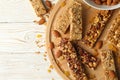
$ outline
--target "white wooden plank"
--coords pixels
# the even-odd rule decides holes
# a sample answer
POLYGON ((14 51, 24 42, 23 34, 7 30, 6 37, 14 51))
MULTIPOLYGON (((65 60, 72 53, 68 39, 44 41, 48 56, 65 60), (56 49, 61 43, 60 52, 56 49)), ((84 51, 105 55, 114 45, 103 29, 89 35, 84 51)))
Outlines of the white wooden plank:
POLYGON ((0 53, 0 80, 52 80, 53 77, 56 80, 62 80, 62 78, 57 74, 55 70, 50 70, 53 72, 49 73, 47 72, 49 71, 47 71, 49 67, 50 63, 49 61, 45 61, 43 55, 43 53, 39 54, 40 55, 33 53, 26 53, 20 54, 22 53, 18 54, 20 53, 16 54, 18 53, 0 53))
POLYGON ((36 46, 35 41, 37 40, 36 36, 37 34, 41 34, 42 35, 41 39, 40 37, 41 45, 45 45, 45 32, 46 26, 42 25, 41 26, 34 23, 2 23, 4 24, 0 24, 0 51, 11 52, 32 52, 40 50, 45 50, 45 47, 44 49, 40 49, 36 46))
MULTIPOLYGON (((35 13, 29 1, 30 0, 0 0, 0 22, 32 22, 37 19, 38 19, 38 18, 35 13)), ((53 1, 55 3, 59 0, 50 0, 53 1)))
POLYGON ((31 22, 35 20, 36 19, 37 19, 36 13, 35 15, 33 8, 32 10, 32 8, 31 3, 30 5, 29 0, 0 0, 0 22, 31 22))

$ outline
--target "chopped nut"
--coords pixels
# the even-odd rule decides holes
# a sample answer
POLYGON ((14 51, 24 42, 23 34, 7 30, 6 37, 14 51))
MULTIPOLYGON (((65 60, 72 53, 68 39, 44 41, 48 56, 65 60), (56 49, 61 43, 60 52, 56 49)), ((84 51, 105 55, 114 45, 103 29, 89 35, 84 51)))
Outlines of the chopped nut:
POLYGON ((77 56, 76 52, 70 41, 66 40, 67 39, 62 39, 60 43, 60 48, 63 52, 63 56, 64 55, 66 60, 67 60, 68 65, 76 79, 77 80, 83 80, 83 79, 87 80, 87 76, 86 75, 83 67, 81 63, 81 62, 77 56))
POLYGON ((91 24, 89 29, 85 35, 85 37, 83 39, 83 43, 92 48, 95 44, 96 42, 99 38, 103 31, 105 27, 105 25, 111 16, 112 15, 112 11, 106 11, 108 10, 104 11, 99 11, 98 13, 91 24), (97 18, 96 19, 96 17, 97 17, 97 18))
POLYGON ((92 69, 95 69, 97 66, 99 62, 99 60, 95 57, 83 49, 78 45, 75 45, 76 49, 76 50, 78 53, 82 63, 88 67, 92 69))

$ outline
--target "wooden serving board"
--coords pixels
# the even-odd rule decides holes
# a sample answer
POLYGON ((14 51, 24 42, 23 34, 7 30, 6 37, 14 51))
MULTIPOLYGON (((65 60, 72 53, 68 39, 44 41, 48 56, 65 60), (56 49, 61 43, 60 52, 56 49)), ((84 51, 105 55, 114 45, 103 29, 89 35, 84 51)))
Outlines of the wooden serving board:
MULTIPOLYGON (((54 66, 58 73, 62 76, 64 80, 74 80, 74 78, 67 64, 66 60, 62 57, 59 58, 59 59, 55 57, 55 53, 58 48, 57 47, 58 44, 60 40, 60 38, 57 38, 53 36, 52 31, 56 26, 56 22, 59 17, 66 9, 70 4, 70 0, 59 0, 59 1, 56 5, 52 11, 50 16, 49 19, 47 30, 47 32, 45 33, 47 33, 46 37, 47 47, 48 54, 51 62, 54 66), (50 46, 48 46, 50 42, 54 42, 55 48, 51 50, 52 49, 48 48, 50 46), (63 5, 64 1, 66 4, 65 3, 63 7, 63 5)), ((87 29, 95 15, 95 14, 99 11, 95 9, 88 6, 81 0, 82 5, 83 9, 82 14, 84 30, 83 32, 86 32, 87 29)), ((89 72, 88 74, 91 79, 89 80, 104 80, 104 73, 101 63, 100 63, 97 68, 98 69, 93 70, 89 69, 86 70, 89 72), (97 77, 93 79, 92 77, 93 77, 95 76, 97 77)), ((106 33, 110 26, 112 21, 116 16, 118 13, 119 10, 120 12, 120 9, 116 9, 118 10, 114 10, 113 16, 111 18, 108 22, 106 26, 106 28, 101 37, 100 38, 101 40, 105 40, 104 39, 106 33)), ((82 44, 81 43, 81 47, 88 51, 89 52, 93 54, 97 52, 94 49, 90 49, 86 46, 82 44)), ((66 34, 61 34, 62 36, 62 38, 69 38, 69 32, 66 34)), ((118 75, 120 76, 120 63, 118 64, 117 62, 118 75)), ((116 59, 119 59, 120 57, 120 50, 118 50, 118 55, 116 59)), ((97 57, 100 59, 100 56, 97 57)), ((104 41, 104 45, 106 42, 104 41)), ((83 34, 84 36, 84 33, 83 34)))

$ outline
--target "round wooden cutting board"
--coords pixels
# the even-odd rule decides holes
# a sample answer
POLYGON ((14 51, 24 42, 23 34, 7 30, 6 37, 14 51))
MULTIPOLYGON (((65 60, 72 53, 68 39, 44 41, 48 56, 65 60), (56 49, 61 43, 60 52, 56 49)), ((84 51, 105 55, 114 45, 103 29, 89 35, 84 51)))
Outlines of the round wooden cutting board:
MULTIPOLYGON (((63 12, 67 10, 65 9, 69 7, 67 6, 69 6, 71 1, 69 0, 59 0, 59 1, 56 5, 52 11, 50 16, 49 19, 48 25, 47 27, 47 31, 46 40, 48 56, 49 56, 51 62, 55 68, 58 73, 62 76, 64 80, 74 80, 74 78, 71 71, 68 66, 66 60, 65 61, 64 57, 56 58, 55 56, 55 52, 58 50, 57 45, 59 44, 60 38, 56 38, 52 33, 52 32, 56 26, 57 19, 59 19, 59 16, 62 15, 63 12), (52 41, 54 44, 54 48, 52 49, 49 48, 49 45, 52 41)), ((90 23, 93 19, 93 17, 97 14, 98 10, 95 9, 88 6, 81 0, 82 8, 83 8, 82 11, 82 15, 83 21, 84 31, 83 36, 86 31, 86 30, 90 24, 90 23)), ((98 69, 93 70, 89 69, 87 69, 89 75, 91 79, 89 80, 104 80, 104 73, 101 63, 100 63, 97 68, 98 69), (91 78, 93 77, 96 76, 96 79, 91 78)), ((108 22, 106 26, 106 27, 105 31, 103 32, 101 38, 100 36, 100 40, 104 40, 105 35, 107 32, 106 30, 108 30, 110 25, 111 25, 112 21, 116 16, 120 10, 120 9, 119 9, 112 11, 114 12, 112 17, 111 18, 108 22)), ((81 46, 82 47, 89 52, 93 54, 96 52, 94 49, 89 49, 86 45, 85 47, 82 43, 81 46)), ((61 34, 62 38, 69 38, 69 32, 65 34, 61 34)), ((120 77, 120 64, 117 64, 118 74, 120 77)), ((120 58, 120 51, 118 48, 118 54, 117 58, 120 58)), ((100 56, 97 57, 100 59, 100 56)), ((104 43, 106 43, 105 41, 104 43)))

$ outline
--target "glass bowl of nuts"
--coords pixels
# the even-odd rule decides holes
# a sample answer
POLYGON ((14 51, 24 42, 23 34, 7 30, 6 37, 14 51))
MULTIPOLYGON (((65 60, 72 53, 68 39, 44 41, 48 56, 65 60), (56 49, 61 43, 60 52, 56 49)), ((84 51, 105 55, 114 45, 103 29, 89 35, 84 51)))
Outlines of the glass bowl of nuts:
POLYGON ((85 3, 94 8, 101 10, 111 10, 115 9, 120 8, 120 0, 83 0, 85 3))

